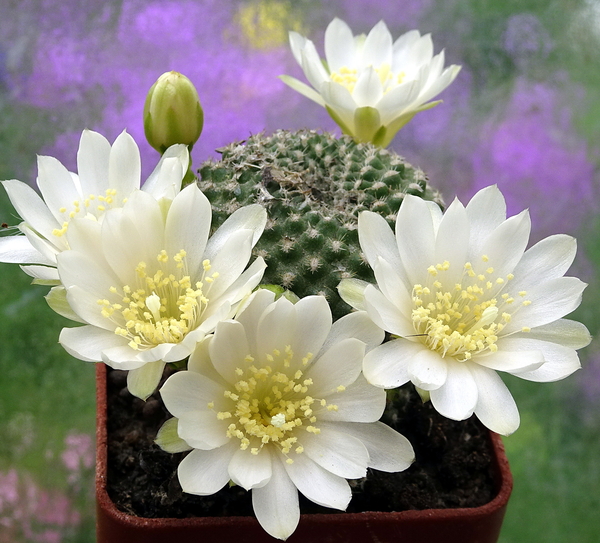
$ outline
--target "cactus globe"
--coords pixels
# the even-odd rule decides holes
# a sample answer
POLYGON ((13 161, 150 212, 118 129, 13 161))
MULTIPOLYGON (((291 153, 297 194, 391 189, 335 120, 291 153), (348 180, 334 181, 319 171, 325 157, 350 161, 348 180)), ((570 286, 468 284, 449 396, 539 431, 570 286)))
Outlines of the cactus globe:
POLYGON ((192 82, 184 75, 175 71, 169 71, 160 76, 150 89, 145 102, 143 115, 145 135, 151 146, 162 154, 170 146, 176 144, 186 144, 191 149, 200 136, 203 126, 204 116, 197 91, 192 82))

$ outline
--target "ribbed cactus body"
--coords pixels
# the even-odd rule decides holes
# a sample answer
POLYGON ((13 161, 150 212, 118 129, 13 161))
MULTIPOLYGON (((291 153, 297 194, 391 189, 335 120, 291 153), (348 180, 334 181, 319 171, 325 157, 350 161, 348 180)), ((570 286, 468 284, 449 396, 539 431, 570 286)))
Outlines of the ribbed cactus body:
POLYGON ((357 219, 360 211, 367 210, 378 212, 393 226, 397 212, 405 194, 411 194, 443 204, 439 193, 430 187, 422 171, 413 167, 396 153, 367 144, 358 144, 346 136, 338 138, 331 134, 305 130, 296 132, 278 131, 271 136, 256 135, 241 143, 235 143, 219 150, 223 154, 220 161, 207 161, 200 168, 200 187, 213 205, 213 227, 217 227, 238 207, 252 203, 260 203, 266 207, 269 218, 266 229, 255 248, 255 254, 263 256, 268 266, 262 282, 283 286, 301 297, 312 294, 323 294, 329 299, 335 319, 350 309, 338 296, 336 288, 342 278, 352 277, 374 282, 373 275, 360 250, 357 233, 357 219))

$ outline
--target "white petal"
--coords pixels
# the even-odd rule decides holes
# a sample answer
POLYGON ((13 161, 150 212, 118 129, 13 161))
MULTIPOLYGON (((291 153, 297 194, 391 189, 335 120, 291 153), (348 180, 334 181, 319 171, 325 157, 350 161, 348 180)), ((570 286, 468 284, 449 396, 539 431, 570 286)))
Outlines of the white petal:
MULTIPOLYGON (((73 207, 73 202, 81 200, 81 196, 74 184, 73 179, 67 169, 54 157, 38 156, 38 186, 48 208, 59 223, 62 223, 62 216, 59 210, 64 206, 70 211, 73 207)), ((26 216, 20 215, 28 221, 26 216)))
POLYGON ((311 460, 303 455, 299 454, 294 456, 292 464, 285 464, 285 469, 293 483, 303 495, 312 501, 320 505, 341 510, 345 510, 351 498, 351 493, 349 485, 345 479, 337 476, 319 466, 311 460))
POLYGON ((371 65, 377 68, 383 64, 392 65, 392 37, 384 21, 379 21, 370 31, 365 40, 362 53, 362 61, 363 65, 371 65))
POLYGON ((354 39, 352 32, 348 25, 342 20, 335 18, 328 26, 325 33, 325 55, 330 72, 338 72, 342 67, 354 68, 354 49, 353 45, 354 39))
POLYGON ((88 324, 80 318, 73 310, 68 303, 66 296, 66 289, 61 285, 52 288, 45 298, 50 308, 58 314, 66 318, 82 324, 88 324))
POLYGON ((132 395, 145 400, 156 390, 162 376, 164 368, 166 364, 162 361, 157 361, 144 364, 142 367, 129 371, 127 375, 127 388, 132 395))
POLYGON ((343 301, 345 302, 353 308, 364 312, 366 309, 364 301, 364 291, 370 285, 366 281, 355 279, 344 279, 338 284, 337 289, 339 294, 343 301))
MULTIPOLYGON (((319 423, 320 434, 307 433, 302 436, 301 443, 304 449, 304 454, 320 466, 335 475, 348 479, 358 479, 366 476, 366 471, 369 461, 369 455, 365 446, 362 441, 355 437, 338 430, 337 423, 319 423)), ((290 458, 294 459, 298 456, 291 453, 290 458)))
POLYGON ((431 399, 433 405, 437 411, 446 417, 455 420, 464 420, 472 415, 478 399, 478 392, 476 384, 466 363, 458 362, 448 358, 445 362, 447 369, 447 376, 443 385, 438 388, 430 391, 431 399))
POLYGON ((474 412, 482 423, 491 430, 502 435, 510 435, 518 428, 520 421, 518 410, 515 402, 507 387, 495 371, 473 364, 469 368, 475 380, 478 391, 478 398, 474 412))
POLYGON ((448 361, 435 352, 425 348, 415 354, 409 365, 408 371, 412 382, 418 387, 424 390, 432 391, 441 387, 446 381, 448 373, 448 361))
MULTIPOLYGON (((122 337, 117 335, 112 332, 89 325, 75 328, 63 328, 59 337, 59 342, 68 353, 81 360, 91 362, 100 362, 102 358, 101 354, 104 349, 121 345, 126 344, 126 340, 122 337)), ((138 367, 142 364, 138 363, 138 367)))
POLYGON ((24 222, 19 225, 19 228, 34 249, 38 251, 44 258, 48 262, 52 263, 53 266, 56 266, 56 256, 58 253, 68 249, 68 243, 64 236, 58 236, 50 235, 50 241, 42 234, 36 231, 27 223, 24 222))
MULTIPOLYGON (((109 289, 113 286, 120 286, 118 278, 111 273, 109 269, 98 267, 98 260, 93 260, 89 255, 75 251, 66 251, 58 255, 58 269, 63 285, 68 289, 72 286, 76 286, 89 296, 93 296, 95 300, 104 299, 111 296, 109 289)), ((100 315, 100 306, 98 306, 97 314, 100 315)))
POLYGON ((393 45, 393 65, 392 67, 394 71, 401 71, 404 67, 407 57, 410 53, 410 51, 415 43, 421 38, 420 34, 418 30, 412 30, 398 37, 393 45))
POLYGON ((321 106, 325 107, 325 102, 320 94, 311 87, 293 77, 285 75, 279 75, 279 79, 294 90, 298 92, 321 106))
POLYGON ((275 349, 284 349, 286 345, 291 345, 295 337, 296 325, 296 313, 292 303, 282 297, 264 311, 258 324, 256 337, 257 347, 257 355, 264 358, 268 354, 272 354, 275 349))
POLYGON ((505 340, 501 339, 498 343, 499 350, 495 353, 483 356, 478 356, 473 359, 473 362, 485 367, 498 371, 503 371, 511 373, 517 371, 531 371, 540 367, 544 362, 544 357, 541 351, 537 350, 518 350, 514 344, 512 345, 505 340))
POLYGON ((536 339, 556 343, 574 349, 579 349, 587 346, 591 341, 591 336, 587 328, 581 323, 567 319, 559 319, 559 320, 534 328, 529 332, 525 332, 514 334, 511 338, 536 339))
POLYGON ((411 320, 413 302, 411 292, 407 289, 407 285, 403 282, 402 277, 387 261, 380 257, 373 268, 376 280, 381 291, 384 295, 397 309, 405 318, 411 320))
POLYGON ((187 187, 176 196, 169 209, 165 226, 165 248, 171 257, 176 254, 183 248, 187 253, 185 260, 189 270, 193 273, 201 268, 207 241, 210 229, 212 213, 209 201, 195 183, 187 187))
POLYGON ((434 81, 429 80, 427 83, 427 87, 422 93, 419 98, 421 103, 426 102, 441 92, 452 83, 459 73, 461 69, 461 66, 455 65, 451 65, 445 69, 439 77, 434 81))
POLYGON ((228 300, 221 298, 215 303, 209 304, 202 315, 202 321, 200 325, 197 329, 203 334, 208 334, 214 331, 217 324, 221 321, 231 319, 235 313, 235 309, 228 300))
POLYGON ((19 215, 34 231, 39 233, 46 237, 51 237, 53 230, 62 227, 54 216, 49 210, 47 206, 37 193, 25 183, 15 180, 9 180, 1 182, 5 189, 13 206, 19 215))
POLYGON ((296 337, 292 347, 297 356, 303 357, 309 352, 315 355, 320 351, 332 327, 332 319, 331 312, 327 299, 323 296, 307 296, 298 301, 294 306, 297 314, 297 324, 296 337))
POLYGON ((90 324, 113 333, 118 324, 124 324, 122 317, 115 315, 118 318, 112 319, 108 319, 101 314, 102 306, 98 304, 98 299, 104 299, 104 295, 99 297, 77 286, 69 286, 65 293, 67 302, 72 311, 83 321, 87 324, 90 324))
POLYGON ((192 450, 182 461, 178 467, 178 477, 183 491, 191 494, 200 495, 208 495, 213 494, 226 485, 229 480, 229 476, 227 467, 234 453, 237 449, 236 444, 232 442, 230 445, 221 447, 211 450, 192 450))
POLYGON ((420 198, 418 198, 407 194, 399 210, 396 223, 396 238, 400 255, 409 283, 413 285, 422 282, 425 273, 429 266, 436 264, 435 259, 435 235, 433 218, 427 204, 420 198))
POLYGON ((410 380, 410 375, 408 369, 413 357, 426 348, 422 344, 402 339, 397 339, 385 343, 366 354, 363 363, 363 372, 367 380, 372 384, 379 387, 390 388, 395 388, 404 384, 410 380))
POLYGON ((0 262, 26 264, 40 264, 53 265, 54 263, 43 256, 40 252, 35 249, 25 236, 11 236, 0 238, 0 262))
POLYGON ((140 188, 141 170, 141 164, 138 146, 130 135, 124 131, 116 139, 110 151, 108 174, 109 186, 117 190, 119 195, 127 196, 135 190, 140 188))
POLYGON ((181 358, 173 358, 170 356, 165 358, 165 362, 177 362, 181 361, 186 357, 191 356, 195 350, 199 348, 207 338, 207 334, 203 331, 201 326, 192 330, 185 335, 182 341, 174 345, 171 353, 179 354, 178 347, 181 347, 181 352, 185 351, 187 353, 181 358))
MULTIPOLYGON (((167 363, 183 361, 182 360, 190 355, 195 342, 188 342, 197 330, 189 332, 185 337, 184 340, 178 343, 160 343, 148 349, 139 351, 138 358, 146 362, 152 362, 161 360, 167 363)), ((199 334, 201 339, 204 335, 201 331, 199 334)))
POLYGON ((433 43, 430 34, 426 34, 413 42, 407 59, 408 61, 405 65, 405 72, 410 73, 415 71, 421 66, 430 62, 433 56, 433 43))
POLYGON ((180 418, 190 411, 196 411, 200 409, 208 409, 208 403, 214 402, 214 409, 219 410, 225 406, 224 399, 224 390, 223 386, 195 372, 183 371, 179 371, 169 377, 160 389, 160 393, 167 409, 174 416, 180 418))
MULTIPOLYGON (((429 72, 427 80, 423 89, 426 96, 428 91, 433 88, 437 95, 442 89, 437 87, 437 86, 442 75, 445 61, 445 53, 443 49, 439 54, 434 56, 429 63, 429 72)), ((434 95, 430 95, 425 99, 428 99, 434 95)))
MULTIPOLYGON (((531 227, 531 223, 528 211, 524 211, 518 215, 509 218, 493 230, 483 243, 482 250, 489 260, 485 263, 485 267, 493 267, 495 276, 503 277, 512 272, 522 257, 528 242, 531 227)), ((483 255, 473 255, 473 263, 480 262, 483 255)))
POLYGON ((373 422, 379 419, 383 413, 386 401, 386 394, 383 389, 375 387, 367 382, 363 376, 359 374, 359 377, 342 391, 330 394, 325 399, 328 405, 336 405, 335 409, 330 410, 325 407, 317 406, 313 408, 318 421, 322 421, 373 422))
POLYGON ((353 90, 352 95, 358 108, 367 106, 371 107, 375 107, 383 96, 383 88, 379 76, 372 66, 368 66, 360 75, 353 90))
POLYGON ((312 378, 314 383, 311 388, 311 393, 319 397, 326 395, 334 391, 338 386, 347 386, 353 383, 361 372, 365 348, 365 343, 355 338, 349 338, 336 343, 314 362, 306 374, 306 378, 312 378))
POLYGON ((275 295, 272 291, 265 289, 259 289, 247 299, 239 310, 236 316, 236 320, 243 325, 245 331, 248 344, 249 353, 257 353, 256 339, 258 322, 261 316, 269 305, 273 303, 275 295))
POLYGON ((132 194, 123 208, 114 210, 105 214, 102 224, 102 253, 120 280, 118 284, 112 284, 117 287, 137 282, 137 275, 135 269, 140 262, 144 262, 150 266, 149 272, 155 264, 157 256, 164 248, 164 241, 162 215, 158 202, 148 194, 138 190, 132 194))
POLYGON ((234 483, 247 490, 261 487, 268 483, 272 475, 272 458, 268 447, 264 447, 257 455, 252 454, 249 449, 244 450, 238 449, 234 454, 228 467, 229 476, 234 483))
POLYGON ((459 282, 464 271, 463 265, 466 261, 469 248, 469 220, 465 208, 456 198, 445 212, 439 226, 436 237, 435 260, 435 264, 447 261, 450 263, 450 267, 443 275, 445 284, 452 285, 459 282))
POLYGON ((83 218, 74 218, 70 223, 66 236, 68 243, 68 247, 72 250, 84 253, 98 263, 101 268, 109 269, 107 262, 102 253, 102 245, 101 234, 102 228, 100 223, 96 221, 83 218))
POLYGON ((60 281, 59 275, 57 269, 53 267, 33 265, 20 266, 23 271, 28 275, 34 278, 36 280, 31 284, 57 285, 60 281))
POLYGON ((506 220, 506 205, 504 197, 496 185, 492 185, 481 190, 476 193, 467 205, 466 209, 470 224, 470 238, 469 245, 472 256, 468 257, 472 259, 476 256, 480 256, 483 252, 483 242, 490 235, 493 230, 506 220))
POLYGON ((297 526, 300 518, 300 513, 297 490, 286 472, 282 462, 277 458, 273 458, 272 465, 272 475, 266 486, 252 489, 252 498, 253 508, 257 519, 265 531, 272 536, 279 539, 285 540, 293 533, 297 526))
POLYGON ((326 81, 318 89, 327 105, 338 115, 345 126, 353 132, 354 130, 354 114, 357 107, 348 89, 339 83, 326 81))
POLYGON ((304 47, 301 52, 301 66, 307 79, 315 89, 320 89, 321 85, 329 80, 329 75, 325 69, 314 45, 311 41, 307 40, 304 47))
POLYGON ((290 46, 295 59, 300 66, 302 61, 301 56, 301 52, 305 45, 308 40, 304 37, 298 33, 294 31, 290 31, 289 36, 290 46))
POLYGON ((413 104, 418 97, 420 90, 420 86, 418 81, 407 81, 389 90, 381 99, 377 104, 377 108, 380 112, 382 123, 387 126, 396 118, 407 111, 407 108, 413 104))
POLYGON ((397 243, 392 230, 386 220, 380 215, 376 213, 368 211, 364 211, 359 214, 358 223, 358 232, 360 245, 369 265, 373 268, 377 264, 379 256, 389 263, 391 267, 400 273, 403 268, 398 249, 397 243))
MULTIPOLYGON (((258 257, 240 276, 232 283, 229 286, 226 291, 219 296, 218 302, 221 303, 227 302, 232 305, 236 304, 241 301, 252 292, 253 289, 258 286, 263 276, 266 265, 262 257, 258 257)), ((209 303, 208 313, 214 310, 209 303)))
POLYGON ((200 410, 206 406, 199 405, 198 410, 192 411, 187 411, 179 418, 178 429, 179 436, 195 449, 208 450, 223 446, 229 443, 230 439, 227 435, 227 429, 230 421, 217 419, 217 410, 200 410))
POLYGON ((362 341, 366 344, 366 352, 381 344, 384 338, 384 333, 382 329, 374 324, 365 311, 358 311, 346 315, 334 322, 330 332, 322 348, 322 353, 333 345, 347 338, 356 338, 362 341))
POLYGON ((222 321, 217 324, 213 339, 210 343, 209 348, 210 357, 215 368, 224 379, 230 383, 236 383, 239 379, 236 373, 237 368, 245 369, 247 365, 245 361, 245 357, 251 354, 246 337, 246 333, 242 324, 235 321, 222 321))
POLYGON ((553 382, 564 378, 570 375, 581 367, 580 361, 576 352, 573 348, 555 343, 540 340, 531 338, 523 338, 513 337, 502 339, 498 342, 499 348, 522 351, 535 350, 542 354, 544 362, 539 368, 527 369, 506 370, 519 377, 527 380, 539 382, 553 382))
POLYGON ((246 267, 251 256, 252 246, 251 244, 253 232, 250 230, 239 230, 228 238, 225 244, 210 263, 211 268, 207 275, 208 277, 213 273, 218 273, 218 277, 209 286, 205 284, 204 290, 209 300, 215 300, 228 290, 231 285, 238 279, 246 267))
POLYGON ((207 377, 213 381, 220 383, 226 388, 227 384, 214 368, 210 359, 208 352, 209 346, 214 336, 212 334, 204 337, 201 341, 197 343, 195 348, 189 358, 187 366, 187 370, 195 373, 199 373, 207 377))
MULTIPOLYGON (((77 168, 84 198, 91 194, 105 196, 105 192, 108 187, 108 178, 109 159, 111 148, 110 144, 106 138, 97 132, 85 129, 82 133, 77 156, 77 168)), ((117 195, 122 198, 125 194, 117 195)))
POLYGON ((521 260, 514 270, 515 280, 511 287, 516 290, 528 290, 540 283, 540 279, 547 280, 562 277, 571 265, 575 257, 577 246, 576 239, 566 235, 553 235, 542 240, 526 251, 521 260))
MULTIPOLYGON (((402 337, 406 337, 415 333, 414 327, 412 321, 405 316, 399 308, 374 287, 371 284, 365 291, 365 307, 368 314, 375 324, 384 330, 391 333, 402 337)), ((405 306, 404 309, 411 306, 405 306)))
MULTIPOLYGON (((132 370, 140 367, 148 362, 148 360, 141 360, 140 354, 144 352, 132 349, 125 341, 125 344, 106 348, 101 351, 102 362, 115 369, 132 370)), ((157 358, 150 360, 153 362, 157 361, 157 358)))
MULTIPOLYGON (((386 472, 396 472, 405 470, 414 462, 415 456, 413 448, 408 439, 385 424, 380 422, 366 423, 344 422, 336 422, 335 427, 341 431, 360 439, 366 447, 369 455, 369 467, 386 472)), ((325 425, 331 423, 321 423, 321 427, 325 425)))
POLYGON ((208 242, 204 253, 204 257, 212 261, 223 248, 230 236, 240 230, 251 230, 253 234, 251 243, 253 247, 260 237, 266 224, 267 218, 266 210, 260 205, 256 204, 252 204, 241 208, 235 211, 217 230, 210 238, 208 242))
MULTIPOLYGON (((514 314, 512 319, 502 331, 501 335, 507 335, 513 332, 519 332, 524 327, 534 328, 540 326, 545 325, 561 318, 575 309, 580 305, 583 291, 587 285, 575 277, 561 277, 542 282, 529 290, 524 298, 525 301, 530 301, 531 305, 521 306, 514 314)), ((516 303, 520 302, 519 298, 516 303)))
POLYGON ((185 452, 191 449, 191 448, 184 440, 180 438, 177 432, 178 419, 174 417, 167 420, 161 427, 157 433, 155 443, 165 451, 171 453, 185 452))
POLYGON ((180 192, 182 180, 188 169, 189 165, 189 152, 186 144, 175 144, 168 148, 162 156, 158 164, 143 185, 142 190, 149 193, 156 199, 164 198, 173 199, 180 192))

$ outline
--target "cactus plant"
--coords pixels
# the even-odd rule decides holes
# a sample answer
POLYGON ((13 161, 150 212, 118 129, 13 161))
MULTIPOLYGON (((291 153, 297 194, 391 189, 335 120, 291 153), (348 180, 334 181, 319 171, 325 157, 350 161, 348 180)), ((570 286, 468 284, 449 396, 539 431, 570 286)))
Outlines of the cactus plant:
POLYGON ((360 250, 357 233, 357 219, 359 211, 370 210, 380 213, 392 224, 405 194, 412 194, 443 205, 440 194, 428 184, 426 176, 395 153, 367 143, 356 143, 348 135, 338 138, 331 134, 305 130, 294 132, 279 130, 269 137, 262 134, 254 135, 244 142, 233 143, 219 150, 222 155, 221 161, 209 160, 200 167, 200 187, 213 205, 213 227, 217 227, 239 206, 259 202, 267 208, 269 219, 266 230, 254 250, 256 255, 262 255, 268 265, 263 282, 282 286, 300 296, 323 293, 328 299, 336 319, 351 309, 338 296, 336 288, 342 278, 353 277, 373 282, 372 272, 360 250))

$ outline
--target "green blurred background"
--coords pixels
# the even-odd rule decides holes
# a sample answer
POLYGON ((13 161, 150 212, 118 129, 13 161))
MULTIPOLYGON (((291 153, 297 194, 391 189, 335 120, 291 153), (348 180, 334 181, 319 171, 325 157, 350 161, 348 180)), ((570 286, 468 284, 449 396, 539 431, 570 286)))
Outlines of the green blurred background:
MULTIPOLYGON (((595 336, 599 327, 600 209, 598 205, 600 152, 600 2, 589 0, 331 0, 237 0, 111 0, 104 2, 69 0, 0 0, 0 178, 36 182, 36 154, 54 155, 73 171, 80 132, 85 127, 100 131, 112 140, 125 128, 140 143, 145 175, 150 172, 159 157, 143 140, 141 114, 145 92, 161 73, 173 69, 185 73, 198 87, 205 113, 205 130, 193 153, 194 165, 215 154, 215 148, 263 130, 313 128, 336 130, 324 110, 288 89, 276 77, 283 73, 303 77, 286 44, 289 28, 310 36, 321 49, 324 30, 334 15, 346 20, 355 32, 365 32, 383 18, 395 37, 413 28, 432 33, 436 50, 445 49, 447 62, 464 66, 456 81, 441 96, 445 103, 418 116, 398 134, 391 147, 427 173, 449 202, 456 194, 465 202, 477 189, 496 182, 506 195, 511 215, 529 207, 533 221, 532 242, 556 232, 577 236, 580 248, 572 272, 590 284, 574 317, 583 321, 595 336)), ((0 542, 90 542, 94 540, 93 491, 94 367, 66 356, 56 341, 67 322, 53 314, 44 302, 45 287, 29 287, 29 278, 15 265, 0 265, 0 542)), ((581 353, 583 369, 561 383, 541 384, 506 378, 522 412, 521 428, 505 441, 516 484, 500 539, 501 543, 597 542, 600 525, 600 349, 595 342, 581 353)), ((20 220, 0 189, 0 217, 9 235, 20 220)))

